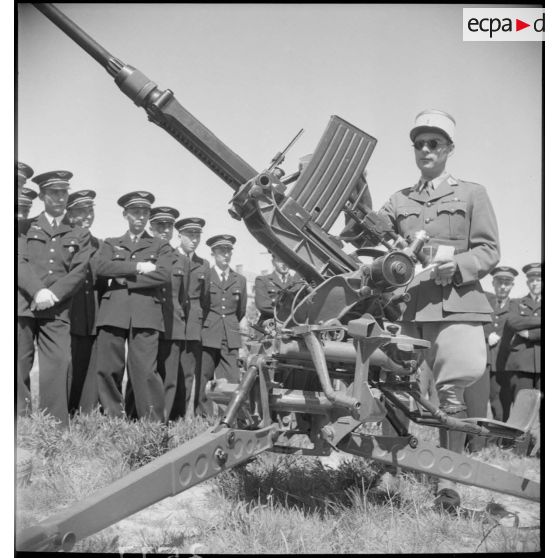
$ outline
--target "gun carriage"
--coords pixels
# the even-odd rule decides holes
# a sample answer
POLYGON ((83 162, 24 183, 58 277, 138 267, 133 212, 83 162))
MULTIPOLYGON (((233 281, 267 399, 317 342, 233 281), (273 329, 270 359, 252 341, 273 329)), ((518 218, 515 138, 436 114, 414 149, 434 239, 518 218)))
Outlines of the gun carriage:
POLYGON ((507 423, 481 419, 458 419, 450 417, 421 396, 415 376, 428 342, 398 334, 399 306, 408 302, 407 288, 415 279, 415 269, 429 264, 424 248, 425 232, 409 240, 396 236, 382 216, 373 211, 364 172, 377 140, 339 117, 333 115, 308 164, 300 171, 280 180, 273 171, 284 160, 285 152, 277 153, 268 169, 259 173, 221 141, 179 103, 171 90, 163 90, 138 70, 113 56, 51 4, 34 4, 38 9, 106 69, 122 92, 147 112, 148 119, 164 129, 232 188, 230 216, 243 221, 253 236, 305 279, 305 288, 278 299, 274 324, 259 341, 249 341, 239 385, 217 380, 207 387, 208 398, 227 407, 220 421, 206 432, 67 509, 17 534, 18 550, 70 550, 76 542, 164 498, 179 493, 267 450, 274 452, 325 456, 334 451, 342 451, 399 467, 532 500, 540 500, 540 484, 423 441, 412 435, 398 418, 399 411, 416 423, 442 429, 453 429, 483 436, 498 436, 518 440, 526 435, 538 413, 539 394, 527 392, 507 423), (393 436, 366 435, 356 432, 363 423, 389 421, 397 434, 393 436), (339 238, 329 232, 340 215, 345 215, 346 226, 339 238), (295 433, 308 437, 310 447, 302 448, 291 443, 295 433), (414 411, 402 402, 402 395, 414 401, 414 411), (354 247, 352 254, 344 250, 343 242, 354 247))

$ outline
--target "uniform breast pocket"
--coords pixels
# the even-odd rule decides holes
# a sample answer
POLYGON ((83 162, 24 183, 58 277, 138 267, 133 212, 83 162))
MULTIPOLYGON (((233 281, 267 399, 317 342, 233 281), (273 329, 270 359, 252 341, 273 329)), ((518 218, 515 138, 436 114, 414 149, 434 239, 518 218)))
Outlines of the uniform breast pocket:
POLYGON ((115 252, 112 257, 112 261, 123 261, 125 260, 125 256, 123 253, 119 252, 115 252))
POLYGON ((402 236, 406 236, 415 232, 422 228, 422 220, 421 216, 422 210, 419 206, 407 206, 398 208, 397 219, 397 223, 398 231, 402 236))
POLYGON ((76 252, 77 252, 79 248, 79 243, 78 245, 77 239, 69 238, 64 240, 62 244, 63 246, 63 253, 65 258, 71 260, 76 252))
POLYGON ((450 239, 460 239, 467 238, 469 229, 468 218, 467 203, 459 200, 449 200, 441 203, 437 209, 438 218, 441 228, 441 234, 448 230, 450 239))

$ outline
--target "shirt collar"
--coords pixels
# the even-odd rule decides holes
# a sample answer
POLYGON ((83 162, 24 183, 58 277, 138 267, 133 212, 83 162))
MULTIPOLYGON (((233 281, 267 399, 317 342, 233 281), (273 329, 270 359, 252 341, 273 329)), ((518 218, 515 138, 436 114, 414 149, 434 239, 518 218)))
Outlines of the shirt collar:
POLYGON ((449 172, 445 171, 442 174, 435 178, 429 180, 421 176, 415 187, 418 192, 422 191, 426 183, 426 182, 430 182, 434 190, 440 186, 443 182, 447 180, 449 184, 454 185, 458 182, 453 178, 449 172))
POLYGON ((217 266, 213 266, 213 268, 217 274, 219 278, 221 278, 223 273, 225 274, 225 280, 227 280, 229 276, 230 272, 230 267, 227 267, 224 271, 218 268, 217 266))
POLYGON ((47 220, 52 226, 53 222, 55 222, 57 227, 61 225, 60 224, 62 220, 64 217, 64 215, 63 215, 56 217, 52 216, 49 214, 45 212, 45 217, 46 215, 47 220))
POLYGON ((534 302, 539 303, 541 299, 541 295, 540 295, 537 297, 534 295, 530 293, 529 294, 529 295, 532 299, 534 302))

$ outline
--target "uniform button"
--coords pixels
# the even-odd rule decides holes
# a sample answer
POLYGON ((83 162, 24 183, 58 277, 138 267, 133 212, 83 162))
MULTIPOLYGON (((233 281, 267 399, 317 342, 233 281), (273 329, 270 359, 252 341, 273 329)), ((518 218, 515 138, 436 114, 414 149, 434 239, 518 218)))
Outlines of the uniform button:
POLYGON ((86 284, 90 283, 89 282, 86 278, 85 283, 86 284))
POLYGON ((227 299, 223 298, 222 297, 222 301, 225 301, 227 299))
POLYGON ((166 292, 166 288, 163 287, 162 290, 164 292, 166 292))
POLYGON ((162 300, 163 302, 167 302, 165 301, 168 299, 164 298, 162 300))
POLYGON ((85 290, 85 294, 89 294, 89 290, 85 290))
POLYGON ((50 251, 51 252, 55 252, 55 249, 51 248, 50 251))
POLYGON ((223 319, 225 317, 227 316, 224 314, 222 314, 223 319))
POLYGON ((227 307, 223 306, 222 305, 222 309, 225 309, 227 307))
POLYGON ((432 221, 432 219, 430 218, 426 218, 425 221, 425 223, 428 223, 432 221))
POLYGON ((54 261, 55 260, 51 259, 50 258, 49 263, 54 263, 54 261))
POLYGON ((54 272, 51 270, 49 270, 48 273, 51 274, 54 272))
POLYGON ((428 207, 429 207, 433 204, 431 202, 427 202, 426 205, 428 207))
POLYGON ((52 240, 50 241, 55 242, 56 240, 56 238, 52 238, 52 240))
POLYGON ((136 256, 134 255, 132 255, 132 259, 135 259, 136 256))

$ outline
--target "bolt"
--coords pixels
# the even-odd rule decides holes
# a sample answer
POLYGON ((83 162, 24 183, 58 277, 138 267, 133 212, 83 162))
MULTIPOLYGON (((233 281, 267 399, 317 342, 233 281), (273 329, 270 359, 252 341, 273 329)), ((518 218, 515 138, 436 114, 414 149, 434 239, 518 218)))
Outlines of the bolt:
POLYGON ((228 455, 220 448, 217 448, 214 454, 216 460, 219 465, 222 466, 226 463, 228 455))
POLYGON ((235 434, 234 432, 230 432, 227 437, 227 443, 230 448, 232 448, 234 444, 235 440, 235 434))
POLYGON ((408 442, 409 446, 413 449, 416 449, 418 446, 418 440, 417 438, 413 436, 412 438, 411 436, 408 442))

